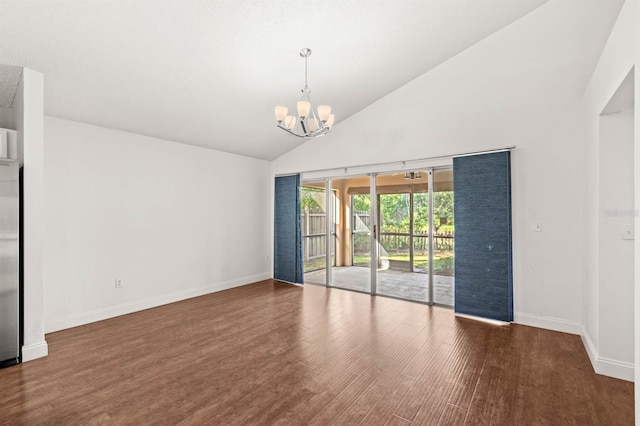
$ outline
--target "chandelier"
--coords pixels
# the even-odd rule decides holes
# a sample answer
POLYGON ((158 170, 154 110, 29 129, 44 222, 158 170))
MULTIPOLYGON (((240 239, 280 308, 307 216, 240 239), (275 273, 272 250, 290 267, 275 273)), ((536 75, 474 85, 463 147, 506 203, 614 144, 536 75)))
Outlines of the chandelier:
POLYGON ((298 115, 288 115, 288 108, 283 106, 275 106, 275 114, 278 127, 290 134, 302 138, 311 138, 328 134, 334 122, 334 114, 331 114, 331 107, 326 105, 320 105, 317 109, 317 115, 312 107, 310 95, 311 91, 308 87, 307 80, 307 59, 312 53, 309 48, 305 48, 300 51, 300 56, 305 59, 305 84, 302 90, 302 95, 296 106, 298 115))

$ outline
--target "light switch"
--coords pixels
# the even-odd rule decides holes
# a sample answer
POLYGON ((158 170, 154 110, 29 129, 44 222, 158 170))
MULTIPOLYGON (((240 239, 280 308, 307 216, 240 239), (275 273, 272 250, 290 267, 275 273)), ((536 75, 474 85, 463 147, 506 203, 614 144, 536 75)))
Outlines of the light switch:
POLYGON ((623 231, 621 237, 624 240, 634 240, 634 232, 633 225, 628 224, 623 226, 623 231))
POLYGON ((542 232, 542 224, 540 222, 536 222, 535 226, 534 227, 534 232, 542 232))

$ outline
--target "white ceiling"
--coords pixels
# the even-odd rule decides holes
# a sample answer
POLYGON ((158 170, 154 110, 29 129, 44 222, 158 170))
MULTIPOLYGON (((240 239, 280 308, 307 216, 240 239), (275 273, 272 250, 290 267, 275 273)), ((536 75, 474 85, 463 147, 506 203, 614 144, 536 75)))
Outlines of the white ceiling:
POLYGON ((345 0, 270 1, 258 0, 88 1, 0 1, 0 63, 28 67, 45 73, 45 114, 151 136, 270 160, 303 143, 274 127, 273 106, 281 104, 294 108, 304 82, 304 62, 297 54, 302 47, 309 47, 314 51, 309 60, 309 84, 314 104, 331 104, 336 115, 335 132, 339 132, 339 122, 548 1, 544 0, 345 0))

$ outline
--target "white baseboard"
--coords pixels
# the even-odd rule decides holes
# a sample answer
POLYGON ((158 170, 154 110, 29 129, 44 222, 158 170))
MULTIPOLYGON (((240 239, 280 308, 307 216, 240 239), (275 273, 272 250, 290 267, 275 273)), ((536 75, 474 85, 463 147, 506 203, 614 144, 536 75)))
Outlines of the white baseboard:
POLYGON ((594 370, 598 374, 616 378, 627 381, 634 382, 634 364, 602 357, 600 357, 596 348, 586 329, 583 326, 581 336, 582 340, 594 370))
POLYGON ((593 368, 595 372, 597 372, 598 352, 591 338, 586 329, 586 328, 582 327, 580 336, 593 368))
POLYGON ((635 380, 634 373, 634 364, 606 358, 602 357, 599 357, 597 366, 596 373, 632 382, 635 380))
POLYGON ((22 347, 22 359, 21 357, 22 362, 26 362, 34 360, 40 358, 48 356, 48 345, 46 341, 42 341, 31 345, 26 345, 22 347))
POLYGON ((53 319, 45 321, 45 333, 58 331, 127 314, 179 301, 212 293, 236 287, 271 278, 271 273, 268 272, 217 283, 212 285, 194 288, 141 300, 81 313, 53 319))
POLYGON ((514 323, 552 330, 577 335, 581 335, 582 329, 582 325, 579 323, 557 318, 532 315, 532 314, 517 312, 514 315, 514 323))

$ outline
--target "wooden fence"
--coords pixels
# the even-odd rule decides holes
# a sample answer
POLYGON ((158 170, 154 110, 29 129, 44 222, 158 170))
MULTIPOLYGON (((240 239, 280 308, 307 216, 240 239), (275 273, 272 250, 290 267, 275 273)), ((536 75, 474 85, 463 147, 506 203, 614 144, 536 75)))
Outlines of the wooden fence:
MULTIPOLYGON (((311 211, 307 208, 302 212, 301 219, 301 224, 303 236, 303 259, 309 260, 325 256, 326 252, 326 217, 325 212, 311 211)), ((400 233, 382 232, 380 236, 380 244, 388 251, 395 251, 409 249, 410 234, 406 233, 400 233)), ((434 235, 434 248, 437 250, 453 250, 454 242, 454 232, 439 232, 434 235)), ((355 231, 364 231, 370 229, 370 217, 369 212, 354 212, 354 222, 353 226, 355 231)), ((414 250, 428 250, 429 234, 414 234, 413 238, 414 244, 414 250)), ((362 250, 369 251, 367 242, 364 247, 353 247, 356 253, 362 250)))
POLYGON ((324 212, 313 212, 307 208, 302 212, 301 219, 301 224, 303 239, 303 259, 308 260, 322 257, 326 255, 326 216, 324 212))

